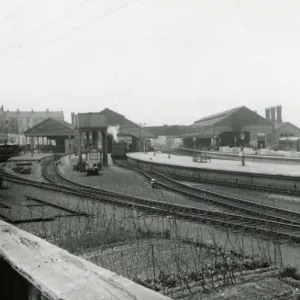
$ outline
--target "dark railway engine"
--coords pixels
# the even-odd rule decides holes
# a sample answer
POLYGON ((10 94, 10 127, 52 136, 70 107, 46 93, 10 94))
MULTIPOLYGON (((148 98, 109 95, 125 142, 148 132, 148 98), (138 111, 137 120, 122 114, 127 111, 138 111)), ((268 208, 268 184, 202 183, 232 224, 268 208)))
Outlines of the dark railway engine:
POLYGON ((111 157, 114 159, 124 159, 126 158, 127 144, 123 141, 119 141, 121 142, 112 142, 112 146, 111 157))

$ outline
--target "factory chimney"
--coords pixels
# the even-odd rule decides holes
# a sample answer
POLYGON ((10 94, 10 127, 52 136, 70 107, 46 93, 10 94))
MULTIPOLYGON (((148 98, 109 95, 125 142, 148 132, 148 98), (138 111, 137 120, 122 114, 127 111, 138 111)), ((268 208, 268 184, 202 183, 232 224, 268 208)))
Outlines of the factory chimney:
POLYGON ((271 110, 271 121, 274 125, 276 121, 275 112, 276 112, 275 109, 276 109, 275 106, 272 106, 270 110, 271 110))
POLYGON ((265 111, 265 115, 267 120, 270 120, 270 108, 266 108, 265 111))
POLYGON ((282 123, 282 107, 281 105, 277 105, 276 108, 277 120, 276 120, 278 124, 282 123))

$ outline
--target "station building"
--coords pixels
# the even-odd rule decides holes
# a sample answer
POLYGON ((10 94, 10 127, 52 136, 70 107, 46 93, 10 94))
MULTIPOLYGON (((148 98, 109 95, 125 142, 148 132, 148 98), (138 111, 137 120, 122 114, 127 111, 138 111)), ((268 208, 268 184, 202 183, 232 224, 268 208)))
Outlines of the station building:
POLYGON ((38 151, 46 145, 52 144, 54 147, 53 152, 59 154, 71 154, 74 152, 75 140, 77 133, 73 125, 63 120, 56 119, 49 117, 24 132, 25 137, 26 141, 26 148, 29 144, 32 152, 35 144, 38 151))
POLYGON ((25 144, 25 137, 24 132, 46 119, 50 117, 59 120, 64 121, 64 115, 63 111, 49 111, 48 109, 44 111, 33 111, 35 110, 27 111, 21 111, 18 109, 14 111, 7 110, 5 111, 3 106, 1 106, 0 111, 0 131, 3 135, 0 135, 0 139, 4 140, 8 139, 8 142, 12 142, 21 144, 25 144))
POLYGON ((274 139, 274 126, 271 121, 259 115, 255 112, 244 106, 236 108, 202 118, 196 121, 186 129, 186 132, 182 135, 183 141, 183 147, 188 148, 193 148, 207 150, 212 148, 216 150, 220 147, 226 146, 233 147, 237 147, 241 146, 250 147, 257 146, 262 147, 271 146, 274 139))

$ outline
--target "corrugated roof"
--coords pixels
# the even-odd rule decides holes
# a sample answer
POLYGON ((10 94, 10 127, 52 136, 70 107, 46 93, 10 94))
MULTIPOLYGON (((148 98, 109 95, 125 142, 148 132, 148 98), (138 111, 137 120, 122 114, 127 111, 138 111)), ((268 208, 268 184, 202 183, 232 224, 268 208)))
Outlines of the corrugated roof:
POLYGON ((193 126, 192 124, 191 126, 200 127, 204 127, 211 126, 225 118, 232 114, 234 112, 238 110, 243 107, 238 107, 236 108, 235 108, 225 111, 212 115, 204 117, 194 122, 193 126))

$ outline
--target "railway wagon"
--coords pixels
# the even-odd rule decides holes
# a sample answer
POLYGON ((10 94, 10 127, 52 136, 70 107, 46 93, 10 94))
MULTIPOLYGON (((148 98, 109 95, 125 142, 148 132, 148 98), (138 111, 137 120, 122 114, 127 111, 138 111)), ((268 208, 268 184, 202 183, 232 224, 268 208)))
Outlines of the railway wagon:
POLYGON ((18 156, 21 153, 22 149, 18 144, 4 143, 5 144, 0 144, 0 162, 4 162, 9 158, 14 156, 18 156))
POLYGON ((113 142, 112 145, 112 152, 111 157, 114 159, 119 158, 117 159, 122 159, 126 158, 126 143, 122 141, 118 142, 113 142))

